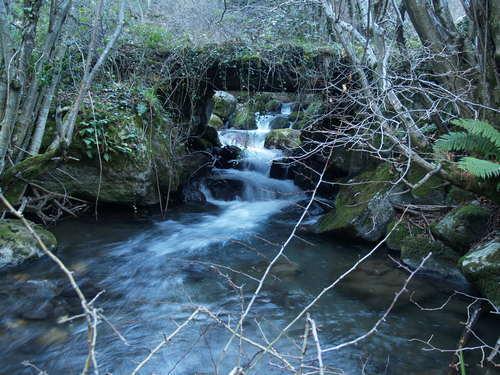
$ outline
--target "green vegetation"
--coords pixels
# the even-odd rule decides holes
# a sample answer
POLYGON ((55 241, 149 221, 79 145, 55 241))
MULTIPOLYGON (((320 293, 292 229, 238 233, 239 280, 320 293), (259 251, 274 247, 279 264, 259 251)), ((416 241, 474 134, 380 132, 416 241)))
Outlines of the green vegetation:
POLYGON ((451 132, 444 135, 435 142, 434 149, 439 152, 465 152, 470 156, 461 156, 458 161, 459 168, 479 178, 484 179, 492 178, 500 176, 500 145, 500 132, 487 122, 477 120, 465 119, 461 119, 451 122, 457 126, 463 128, 466 132, 451 132))

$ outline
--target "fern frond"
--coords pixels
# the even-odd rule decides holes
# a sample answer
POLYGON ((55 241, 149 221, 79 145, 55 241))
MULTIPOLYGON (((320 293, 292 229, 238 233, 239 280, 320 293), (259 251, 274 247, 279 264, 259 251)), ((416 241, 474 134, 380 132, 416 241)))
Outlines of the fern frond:
POLYGON ((472 157, 463 157, 458 163, 458 167, 477 177, 484 179, 500 176, 500 164, 495 162, 479 159, 472 157))
POLYGON ((500 148, 500 132, 490 124, 486 122, 477 120, 469 119, 459 119, 452 121, 453 124, 466 130, 471 134, 484 137, 494 144, 496 147, 500 148))
POLYGON ((434 146, 434 150, 439 152, 460 151, 464 151, 472 154, 476 154, 487 158, 494 157, 500 160, 500 149, 487 139, 480 136, 463 132, 451 132, 444 135, 435 142, 434 146))

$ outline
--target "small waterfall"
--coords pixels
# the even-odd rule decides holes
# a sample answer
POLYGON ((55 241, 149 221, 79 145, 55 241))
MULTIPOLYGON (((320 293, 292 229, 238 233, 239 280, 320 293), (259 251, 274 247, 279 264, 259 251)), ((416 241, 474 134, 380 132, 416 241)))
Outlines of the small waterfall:
MULTIPOLYGON (((270 170, 273 160, 282 157, 282 151, 274 149, 266 149, 264 145, 267 134, 270 132, 270 124, 272 120, 278 116, 290 115, 291 111, 291 104, 282 104, 281 114, 275 115, 257 113, 257 129, 251 130, 226 129, 219 132, 219 136, 221 141, 224 146, 237 146, 243 150, 243 157, 239 165, 241 169, 214 170, 214 177, 225 180, 240 181, 244 187, 240 199, 244 201, 261 201, 277 199, 284 200, 291 200, 297 198, 301 191, 294 185, 292 181, 284 180, 277 180, 269 177, 270 170)), ((207 198, 213 202, 215 201, 209 193, 207 198)))

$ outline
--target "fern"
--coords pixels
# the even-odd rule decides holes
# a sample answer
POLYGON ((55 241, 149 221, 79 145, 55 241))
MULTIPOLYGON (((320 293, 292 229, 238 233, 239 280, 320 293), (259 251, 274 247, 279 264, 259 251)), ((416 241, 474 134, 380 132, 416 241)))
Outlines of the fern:
POLYGON ((493 143, 496 147, 500 148, 500 132, 496 129, 490 124, 486 122, 477 120, 467 119, 459 119, 452 122, 452 123, 457 126, 464 128, 468 133, 483 137, 493 143))
POLYGON ((461 158, 458 162, 458 167, 474 176, 483 179, 494 178, 500 176, 500 164, 496 161, 500 159, 500 132, 488 123, 481 121, 469 119, 460 119, 452 122, 457 126, 463 128, 466 132, 451 132, 440 137, 434 144, 434 150, 437 152, 463 152, 469 155, 461 158))
POLYGON ((498 163, 487 160, 479 159, 472 157, 464 157, 459 160, 458 164, 459 168, 468 172, 477 177, 484 179, 500 176, 500 164, 498 163))
POLYGON ((446 152, 451 151, 464 151, 475 154, 483 155, 487 158, 495 157, 496 159, 500 159, 500 148, 495 145, 491 141, 480 136, 463 132, 451 132, 444 135, 435 142, 434 147, 435 151, 442 151, 446 152))

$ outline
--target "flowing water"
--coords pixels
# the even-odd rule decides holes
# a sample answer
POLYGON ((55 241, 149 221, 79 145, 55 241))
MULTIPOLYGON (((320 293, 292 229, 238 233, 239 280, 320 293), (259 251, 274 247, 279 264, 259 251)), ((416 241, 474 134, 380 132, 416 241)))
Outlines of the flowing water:
MULTIPOLYGON (((244 158, 237 169, 215 170, 213 178, 228 184, 238 181, 243 188, 230 200, 216 199, 208 187, 203 188, 209 204, 202 206, 185 206, 169 210, 167 220, 157 217, 139 218, 120 213, 108 214, 96 221, 90 218, 64 221, 54 229, 60 243, 59 255, 72 270, 89 297, 104 289, 97 302, 114 326, 127 339, 125 344, 106 323, 98 327, 97 354, 102 373, 127 374, 160 342, 164 334, 169 334, 200 305, 206 306, 225 321, 235 322, 257 285, 254 279, 244 276, 260 277, 301 214, 304 195, 291 181, 274 180, 268 176, 271 161, 280 156, 280 151, 264 149, 263 145, 273 115, 259 116, 258 129, 249 131, 225 130, 219 135, 225 145, 237 145, 245 149, 244 158)), ((70 323, 56 324, 56 316, 79 313, 78 302, 66 286, 59 294, 55 316, 47 319, 27 319, 18 313, 29 294, 20 295, 17 286, 30 280, 48 280, 61 287, 66 284, 63 276, 48 259, 42 259, 10 271, 0 277, 0 374, 33 374, 33 369, 22 364, 25 360, 52 374, 78 374, 87 355, 85 323, 77 319, 70 323)), ((410 339, 426 340, 433 334, 435 345, 448 349, 456 347, 466 315, 466 301, 454 298, 445 308, 434 311, 421 311, 407 299, 402 299, 377 333, 361 343, 323 356, 327 365, 350 374, 364 373, 373 374, 413 374, 446 373, 452 354, 421 350, 424 344, 410 339)), ((329 238, 304 234, 292 241, 286 252, 289 261, 283 261, 274 269, 242 328, 247 336, 261 343, 273 338, 325 287, 369 250, 366 246, 329 238)), ((382 251, 372 257, 310 311, 320 328, 319 337, 324 348, 364 334, 379 319, 406 277, 404 272, 396 268, 382 251)), ((241 364, 245 365, 258 358, 249 374, 282 374, 277 361, 267 356, 255 358, 256 348, 235 340, 228 351, 222 351, 230 336, 226 330, 205 316, 200 316, 151 360, 142 374, 227 374, 237 363, 241 352, 241 364)), ((455 286, 427 278, 417 278, 410 286, 419 302, 431 307, 442 304, 455 286)), ((300 338, 305 326, 301 319, 276 346, 277 351, 293 356, 300 353, 300 338)), ((491 317, 482 320, 478 333, 491 340, 498 325, 491 317)), ((316 355, 312 345, 306 355, 307 362, 313 365, 316 355)), ((469 373, 482 373, 473 366, 469 373)))

